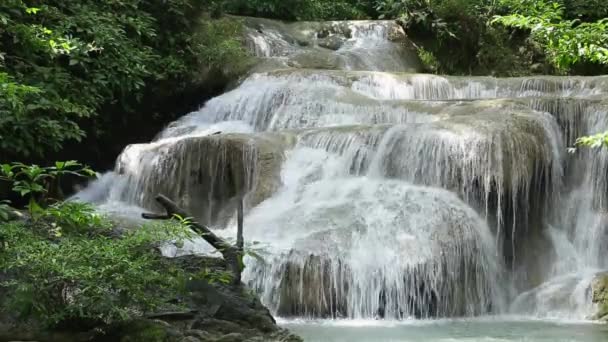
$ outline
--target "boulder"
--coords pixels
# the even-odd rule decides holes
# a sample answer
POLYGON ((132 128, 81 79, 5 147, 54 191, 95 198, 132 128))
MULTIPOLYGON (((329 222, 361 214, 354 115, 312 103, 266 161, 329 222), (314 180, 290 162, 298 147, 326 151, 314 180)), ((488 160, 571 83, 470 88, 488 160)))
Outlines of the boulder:
POLYGON ((339 68, 340 64, 338 57, 326 51, 311 51, 298 54, 290 58, 287 63, 290 67, 306 69, 335 69, 339 68))
POLYGON ((184 337, 180 331, 165 322, 157 320, 151 320, 141 319, 116 326, 110 329, 108 334, 96 337, 96 341, 100 342, 107 341, 130 342, 166 342, 181 341, 184 337))
POLYGON ((290 203, 288 198, 273 198, 265 203, 276 211, 269 215, 263 208, 250 214, 248 236, 257 241, 273 240, 278 251, 269 250, 263 261, 249 260, 244 275, 250 286, 260 292, 265 303, 281 316, 348 318, 381 316, 389 318, 420 317, 449 317, 485 313, 492 306, 500 307, 501 289, 499 284, 502 268, 493 249, 493 242, 488 228, 475 212, 452 193, 441 189, 415 186, 399 180, 381 180, 370 178, 355 178, 343 180, 332 180, 330 185, 323 181, 314 181, 295 196, 297 201, 290 203))
POLYGON ((608 321, 608 273, 603 273, 596 276, 592 283, 591 287, 592 291, 592 299, 593 303, 597 305, 597 313, 593 317, 593 319, 608 321))
POLYGON ((318 45, 324 48, 335 51, 339 50, 343 45, 345 41, 345 39, 335 36, 329 36, 329 37, 321 39, 318 41, 318 45))
POLYGON ((223 224, 234 215, 239 197, 244 196, 247 207, 256 205, 272 194, 280 184, 279 176, 285 145, 280 143, 280 137, 270 134, 251 135, 235 134, 218 134, 195 137, 167 138, 148 144, 132 145, 126 148, 118 160, 116 172, 124 183, 119 196, 122 201, 153 210, 157 207, 154 199, 157 194, 163 194, 174 200, 183 208, 194 215, 196 219, 205 224, 223 224))

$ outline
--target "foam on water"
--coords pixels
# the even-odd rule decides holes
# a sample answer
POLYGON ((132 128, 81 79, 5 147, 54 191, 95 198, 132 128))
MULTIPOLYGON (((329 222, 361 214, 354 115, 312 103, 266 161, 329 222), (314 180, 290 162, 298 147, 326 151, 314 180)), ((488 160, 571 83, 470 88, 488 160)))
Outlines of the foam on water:
POLYGON ((493 248, 492 238, 488 228, 475 212, 451 193, 441 189, 414 186, 401 181, 356 177, 343 177, 343 164, 326 151, 297 148, 288 160, 283 173, 285 188, 253 210, 247 218, 249 228, 245 235, 248 240, 271 242, 267 263, 259 264, 252 260, 244 277, 253 287, 259 289, 267 303, 280 314, 315 317, 374 317, 382 309, 381 315, 388 317, 472 315, 489 311, 491 305, 499 306, 500 288, 497 281, 502 271, 493 248))

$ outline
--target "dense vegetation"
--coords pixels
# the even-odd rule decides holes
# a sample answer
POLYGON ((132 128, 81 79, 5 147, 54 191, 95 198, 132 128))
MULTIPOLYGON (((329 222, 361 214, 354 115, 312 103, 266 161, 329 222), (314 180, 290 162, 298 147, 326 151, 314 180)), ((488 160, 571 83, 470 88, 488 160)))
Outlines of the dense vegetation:
POLYGON ((376 12, 375 9, 377 2, 373 0, 268 0, 230 0, 226 1, 222 1, 220 5, 223 11, 235 14, 266 17, 287 20, 334 20, 357 19, 366 19, 374 17, 376 12))
POLYGON ((499 0, 385 0, 379 2, 378 9, 382 16, 401 19, 409 34, 421 45, 422 58, 431 69, 440 73, 473 74, 493 74, 503 76, 525 75, 532 73, 598 73, 597 65, 607 63, 600 55, 605 55, 606 38, 605 22, 602 18, 608 17, 608 3, 601 1, 499 0), (596 68, 589 71, 586 62, 596 63, 596 68), (587 49, 579 52, 583 47, 579 43, 587 49))
POLYGON ((223 13, 262 16, 290 20, 381 18, 399 20, 418 45, 419 54, 429 71, 441 73, 515 75, 534 73, 598 73, 606 70, 597 66, 608 64, 607 31, 608 3, 600 0, 523 1, 505 0, 287 0, 87 0, 73 1, 5 0, 0 5, 0 161, 48 161, 59 159, 52 153, 66 146, 70 157, 95 159, 92 155, 111 161, 125 143, 148 139, 164 124, 196 104, 206 92, 214 91, 214 80, 219 87, 243 70, 249 61, 240 41, 240 26, 236 20, 208 18, 203 12, 219 18, 223 13), (85 144, 73 144, 84 139, 85 144))
MULTIPOLYGON (((112 223, 84 204, 60 202, 59 179, 65 176, 89 177, 93 171, 75 162, 57 163, 49 167, 7 162, 50 162, 61 151, 62 158, 76 156, 90 163, 99 162, 96 155, 110 162, 125 144, 148 139, 163 125, 243 72, 250 60, 242 45, 240 23, 222 14, 250 15, 289 20, 314 20, 378 18, 399 20, 416 44, 421 58, 430 72, 456 74, 492 74, 504 76, 538 73, 561 74, 573 73, 594 74, 605 72, 608 61, 608 2, 599 0, 169 0, 4 0, 0 2, 0 164, 0 197, 5 188, 22 201, 25 210, 15 211, 7 200, 0 198, 0 289, 2 309, 25 319, 34 318, 51 327, 78 319, 108 323, 129 318, 164 305, 179 292, 184 274, 161 259, 153 247, 163 240, 184 238, 185 230, 178 224, 155 226, 117 235, 112 223)), ((579 140, 580 145, 600 146, 607 143, 606 133, 579 140)))
POLYGON ((0 262, 10 279, 2 284, 2 307, 17 320, 34 320, 44 327, 53 327, 68 323, 90 328, 96 324, 108 324, 128 319, 138 312, 146 313, 167 305, 180 291, 181 273, 150 247, 171 235, 160 235, 165 230, 155 227, 141 228, 125 234, 120 240, 111 236, 108 223, 86 205, 69 203, 49 208, 41 222, 31 223, 9 223, 2 226, 0 238, 5 245, 0 256, 0 262))
POLYGON ((127 127, 159 119, 164 123, 168 118, 156 118, 155 113, 163 102, 180 95, 190 88, 197 88, 197 83, 206 72, 219 70, 226 73, 236 72, 245 58, 238 38, 240 27, 230 20, 209 21, 200 16, 206 5, 202 1, 182 0, 116 1, 112 0, 42 1, 7 0, 0 3, 0 156, 0 161, 19 159, 35 160, 49 152, 58 151, 67 141, 78 141, 88 135, 94 138, 106 137, 127 127))
POLYGON ((72 176, 87 177, 92 174, 90 169, 71 160, 46 167, 17 163, 0 165, 0 179, 9 183, 13 191, 29 199, 26 212, 14 210, 5 201, 0 206, 0 320, 27 324, 29 330, 67 327, 75 331, 104 327, 136 318, 151 312, 182 308, 179 298, 185 294, 187 281, 202 279, 209 282, 228 283, 232 281, 231 274, 220 271, 210 271, 205 268, 193 272, 185 269, 161 256, 158 247, 170 240, 178 246, 184 239, 191 239, 194 235, 188 228, 188 220, 180 218, 162 223, 154 223, 146 225, 117 223, 98 213, 91 205, 72 201, 62 202, 54 199, 50 188, 61 177, 72 176))

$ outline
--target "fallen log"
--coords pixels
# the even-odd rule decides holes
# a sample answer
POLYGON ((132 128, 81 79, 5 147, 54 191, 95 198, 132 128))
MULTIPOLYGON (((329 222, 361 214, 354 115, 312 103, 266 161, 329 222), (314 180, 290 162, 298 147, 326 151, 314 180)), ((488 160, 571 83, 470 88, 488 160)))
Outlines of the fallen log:
POLYGON ((242 203, 240 199, 238 213, 239 231, 237 241, 237 246, 235 246, 213 233, 209 228, 191 219, 193 216, 188 213, 169 198, 159 193, 155 199, 167 212, 163 214, 142 213, 143 219, 159 220, 164 220, 173 218, 177 216, 183 218, 189 218, 187 225, 193 230, 201 236, 204 240, 221 253, 227 265, 228 269, 234 276, 234 284, 237 285, 241 283, 242 262, 243 253, 242 244, 242 224, 243 220, 242 203))

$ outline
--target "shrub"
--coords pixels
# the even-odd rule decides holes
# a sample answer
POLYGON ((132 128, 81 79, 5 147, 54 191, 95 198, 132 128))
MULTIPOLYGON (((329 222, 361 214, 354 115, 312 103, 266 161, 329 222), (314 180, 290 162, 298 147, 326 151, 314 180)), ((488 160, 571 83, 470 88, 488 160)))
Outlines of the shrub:
POLYGON ((96 211, 92 205, 86 203, 74 202, 64 202, 52 205, 44 211, 43 218, 50 226, 55 236, 60 237, 65 234, 74 235, 91 235, 93 236, 109 232, 113 225, 101 214, 96 211))
POLYGON ((423 47, 419 47, 417 50, 418 57, 419 57, 423 65, 427 71, 435 73, 438 70, 439 66, 437 59, 433 53, 427 50, 423 47))
POLYGON ((47 200, 58 200, 58 198, 52 198, 52 196, 61 196, 59 182, 62 176, 70 175, 80 177, 92 177, 96 173, 89 168, 75 161, 56 161, 53 166, 42 167, 38 165, 28 165, 16 162, 8 164, 0 164, 0 181, 5 181, 12 185, 12 190, 22 197, 30 199, 27 206, 31 218, 35 220, 38 218, 43 206, 46 204, 47 200))
MULTIPOLYGON (((85 327, 100 324, 108 324, 128 320, 166 305, 169 300, 174 299, 181 289, 184 278, 181 271, 173 266, 152 247, 170 237, 183 236, 176 227, 151 226, 128 233, 118 239, 100 235, 87 236, 67 234, 59 239, 49 239, 36 228, 22 223, 0 224, 0 238, 3 247, 0 259, 7 280, 1 284, 8 293, 3 299, 4 312, 15 313, 23 320, 34 318, 50 328, 63 324, 81 324, 85 327)), ((83 222, 83 227, 95 225, 100 218, 85 211, 77 215, 83 218, 89 218, 90 222, 83 222)), ((58 215, 56 211, 52 214, 64 220, 66 216, 75 217, 75 213, 58 215)))
POLYGON ((336 20, 369 18, 373 7, 372 1, 360 0, 235 0, 225 2, 225 10, 231 13, 243 15, 267 17, 288 20, 336 20))
MULTIPOLYGON (((245 50, 236 48, 239 36, 235 30, 216 30, 212 36, 200 35, 194 38, 206 6, 206 1, 188 0, 161 0, 137 1, 92 0, 74 1, 2 0, 0 6, 0 106, 0 162, 18 158, 25 160, 44 159, 46 153, 59 150, 65 143, 82 139, 86 133, 98 135, 146 119, 134 114, 137 108, 143 108, 145 96, 168 98, 183 91, 196 81, 194 70, 219 67, 238 61, 245 55, 245 50), (219 57, 211 59, 203 57, 213 54, 219 57)), ((208 20, 207 26, 217 22, 208 20)))
POLYGON ((535 1, 530 0, 524 1, 502 0, 503 5, 509 8, 512 14, 495 16, 493 22, 516 28, 529 30, 533 39, 537 41, 543 45, 550 61, 554 64, 556 68, 564 72, 569 70, 575 65, 585 61, 599 64, 608 65, 608 18, 604 18, 594 22, 581 22, 580 19, 566 20, 565 7, 559 1, 535 1))

